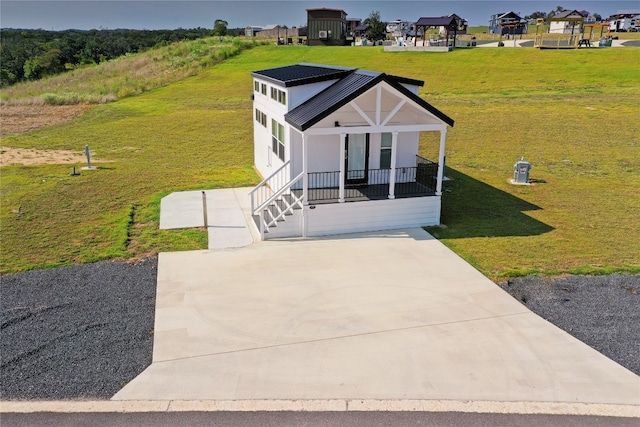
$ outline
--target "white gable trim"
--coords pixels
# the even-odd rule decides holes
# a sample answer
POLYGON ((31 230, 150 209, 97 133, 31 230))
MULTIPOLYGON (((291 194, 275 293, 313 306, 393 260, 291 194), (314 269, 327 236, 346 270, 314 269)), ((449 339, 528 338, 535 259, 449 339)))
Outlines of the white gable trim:
POLYGON ((356 110, 361 117, 368 123, 372 126, 376 125, 360 107, 356 104, 354 100, 349 103, 350 106, 356 110))
POLYGON ((393 118, 406 102, 406 100, 402 99, 394 108, 388 115, 382 123, 379 123, 383 126, 384 126, 393 118))
POLYGON ((308 135, 336 135, 347 132, 348 133, 372 133, 395 132, 438 131, 443 131, 447 129, 447 124, 443 123, 441 124, 427 124, 405 125, 386 125, 358 126, 337 127, 323 128, 314 128, 312 127, 304 131, 295 130, 301 134, 308 135))

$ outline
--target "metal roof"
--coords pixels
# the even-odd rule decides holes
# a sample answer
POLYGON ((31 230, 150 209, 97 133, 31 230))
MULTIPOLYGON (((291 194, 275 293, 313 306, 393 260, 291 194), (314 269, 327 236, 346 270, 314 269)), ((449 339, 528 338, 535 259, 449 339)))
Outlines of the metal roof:
POLYGON ((456 24, 456 19, 452 16, 445 16, 441 17, 422 17, 416 22, 415 26, 446 26, 456 24))
POLYGON ((292 110, 285 115, 285 121, 300 131, 304 131, 348 103, 383 81, 387 83, 420 106, 453 127, 454 121, 443 113, 435 108, 406 88, 400 83, 405 83, 422 86, 425 82, 393 76, 378 72, 358 69, 353 71, 348 75, 292 110))
POLYGON ((555 19, 570 18, 582 19, 584 18, 582 14, 576 10, 568 11, 570 10, 566 10, 564 11, 556 14, 548 18, 550 19, 557 20, 555 19))
POLYGON ((345 76, 352 72, 355 68, 331 66, 301 63, 299 64, 282 67, 268 69, 252 72, 252 76, 270 81, 270 82, 283 87, 290 87, 340 78, 345 76))

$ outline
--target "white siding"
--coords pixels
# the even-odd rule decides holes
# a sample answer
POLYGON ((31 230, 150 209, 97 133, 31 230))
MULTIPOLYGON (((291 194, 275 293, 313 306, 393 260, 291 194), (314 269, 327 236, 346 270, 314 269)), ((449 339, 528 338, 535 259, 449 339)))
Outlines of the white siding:
POLYGON ((266 239, 297 237, 302 237, 302 210, 294 210, 292 215, 286 215, 284 221, 279 221, 275 227, 271 227, 265 235, 266 239))
MULTIPOLYGON (((272 144, 271 133, 271 120, 274 119, 285 126, 285 161, 290 157, 290 150, 289 125, 284 121, 284 116, 287 111, 287 107, 275 100, 271 99, 271 88, 273 85, 263 80, 254 79, 260 83, 267 85, 267 95, 254 91, 253 114, 254 138, 254 164, 259 173, 265 178, 269 176, 283 164, 276 154, 271 151, 272 144), (265 128, 255 120, 255 110, 256 108, 266 114, 267 118, 267 127, 265 128)), ((287 99, 289 96, 285 87, 274 86, 287 93, 287 99)))
POLYGON ((413 227, 439 225, 440 215, 441 198, 437 196, 401 199, 358 202, 350 202, 331 204, 318 204, 312 209, 307 205, 304 212, 307 232, 308 237, 359 232, 373 231, 413 227))
POLYGON ((405 83, 401 83, 401 85, 416 95, 420 94, 419 93, 419 86, 409 84, 405 83))
POLYGON ((288 88, 288 109, 291 110, 295 108, 309 99, 318 93, 322 91, 337 81, 337 79, 334 80, 326 81, 297 86, 292 87, 288 88))

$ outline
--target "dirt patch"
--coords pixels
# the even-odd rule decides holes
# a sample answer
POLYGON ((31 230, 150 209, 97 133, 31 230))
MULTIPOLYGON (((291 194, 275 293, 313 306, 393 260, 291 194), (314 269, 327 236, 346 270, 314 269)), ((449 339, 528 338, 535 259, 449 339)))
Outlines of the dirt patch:
POLYGON ((0 136, 14 135, 41 128, 65 122, 74 119, 95 106, 91 105, 65 105, 61 106, 41 105, 2 105, 0 108, 0 136))
POLYGON ((0 166, 5 166, 15 164, 29 165, 40 164, 69 164, 86 163, 86 157, 83 152, 79 151, 63 150, 41 150, 26 148, 16 148, 0 146, 0 166))
MULTIPOLYGON (((14 135, 65 122, 74 119, 95 106, 91 105, 66 105, 62 106, 40 105, 1 105, 0 110, 0 136, 14 135)), ((5 166, 15 164, 31 165, 36 164, 69 164, 86 163, 86 158, 83 151, 60 150, 40 150, 28 148, 19 148, 0 146, 0 166, 5 166)))

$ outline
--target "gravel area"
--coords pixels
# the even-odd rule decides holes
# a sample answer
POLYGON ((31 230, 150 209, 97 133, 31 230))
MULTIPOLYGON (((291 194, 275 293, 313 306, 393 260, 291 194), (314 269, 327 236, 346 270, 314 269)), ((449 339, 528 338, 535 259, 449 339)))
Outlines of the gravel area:
POLYGON ((108 399, 151 364, 152 353, 157 267, 157 258, 153 257, 135 265, 122 262, 105 262, 0 276, 1 313, 0 336, 0 398, 5 399, 108 399))
MULTIPOLYGON (((155 256, 137 264, 118 262, 106 262, 1 276, 0 392, 1 399, 108 399, 150 365, 152 356, 157 260, 155 256)), ((640 275, 612 275, 608 276, 570 276, 552 279, 541 277, 529 277, 514 279, 499 285, 533 311, 637 374, 640 374, 640 304, 640 275)))
POLYGON ((624 275, 615 274, 603 276, 566 276, 552 279, 532 276, 514 279, 500 284, 502 288, 537 314, 633 372, 640 376, 640 275, 624 275))

